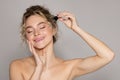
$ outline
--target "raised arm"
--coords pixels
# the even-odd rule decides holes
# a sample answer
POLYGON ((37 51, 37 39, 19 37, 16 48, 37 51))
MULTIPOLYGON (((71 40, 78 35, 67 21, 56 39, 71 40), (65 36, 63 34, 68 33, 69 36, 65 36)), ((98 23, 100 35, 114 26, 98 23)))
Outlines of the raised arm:
POLYGON ((108 63, 112 60, 114 56, 114 52, 106 45, 101 41, 87 32, 80 28, 81 27, 77 25, 75 17, 70 13, 68 12, 63 12, 59 14, 58 13, 59 20, 63 22, 67 27, 71 29, 81 37, 91 48, 95 51, 96 55, 82 59, 76 59, 74 60, 75 64, 74 67, 73 74, 78 75, 80 75, 88 73, 96 70, 102 67, 108 63))

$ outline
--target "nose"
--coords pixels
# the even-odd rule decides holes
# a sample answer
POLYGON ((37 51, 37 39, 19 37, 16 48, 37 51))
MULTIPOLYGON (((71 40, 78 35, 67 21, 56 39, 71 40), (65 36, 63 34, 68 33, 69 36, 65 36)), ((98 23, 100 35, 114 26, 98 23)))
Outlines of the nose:
POLYGON ((34 33, 35 37, 36 36, 41 34, 39 30, 36 29, 34 33))

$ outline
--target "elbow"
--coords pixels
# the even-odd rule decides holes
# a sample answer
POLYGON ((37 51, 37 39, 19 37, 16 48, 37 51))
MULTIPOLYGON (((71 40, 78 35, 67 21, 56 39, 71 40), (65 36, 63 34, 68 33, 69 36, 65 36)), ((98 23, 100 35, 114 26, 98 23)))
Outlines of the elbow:
POLYGON ((111 62, 115 57, 115 53, 113 52, 111 52, 108 57, 107 60, 108 58, 108 62, 111 62))

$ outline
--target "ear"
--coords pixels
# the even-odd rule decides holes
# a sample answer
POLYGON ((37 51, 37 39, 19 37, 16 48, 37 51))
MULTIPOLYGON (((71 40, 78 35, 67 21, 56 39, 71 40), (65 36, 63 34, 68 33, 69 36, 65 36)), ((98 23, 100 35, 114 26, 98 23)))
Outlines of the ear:
POLYGON ((57 34, 57 28, 53 28, 53 36, 57 34))

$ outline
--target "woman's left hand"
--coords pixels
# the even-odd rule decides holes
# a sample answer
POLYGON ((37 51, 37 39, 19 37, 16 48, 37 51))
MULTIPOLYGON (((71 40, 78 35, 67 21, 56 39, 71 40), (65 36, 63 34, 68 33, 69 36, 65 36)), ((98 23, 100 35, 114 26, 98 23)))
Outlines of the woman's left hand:
POLYGON ((68 28, 73 29, 76 27, 78 27, 76 20, 74 15, 68 12, 60 12, 57 17, 58 17, 58 21, 59 20, 65 24, 68 28))

